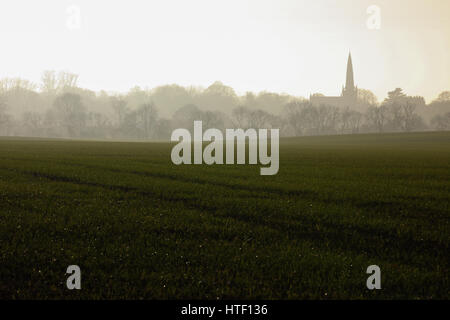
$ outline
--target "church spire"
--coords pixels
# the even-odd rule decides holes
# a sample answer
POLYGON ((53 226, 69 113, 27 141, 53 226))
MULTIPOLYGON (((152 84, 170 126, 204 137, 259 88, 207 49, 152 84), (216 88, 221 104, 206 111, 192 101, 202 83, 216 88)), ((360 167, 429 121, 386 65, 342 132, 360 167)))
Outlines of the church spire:
POLYGON ((347 90, 353 90, 354 88, 354 83, 353 68, 351 54, 349 51, 349 53, 347 65, 346 83, 345 88, 347 90))

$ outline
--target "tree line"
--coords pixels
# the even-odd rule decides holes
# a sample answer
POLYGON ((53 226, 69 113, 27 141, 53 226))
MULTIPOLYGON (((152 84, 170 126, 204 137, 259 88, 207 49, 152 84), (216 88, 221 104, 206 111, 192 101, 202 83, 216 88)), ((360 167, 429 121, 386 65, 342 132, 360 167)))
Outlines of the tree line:
POLYGON ((450 130, 450 91, 443 92, 428 105, 423 97, 406 95, 400 87, 390 91, 382 102, 378 102, 376 96, 368 90, 359 89, 357 106, 343 108, 327 105, 314 105, 307 99, 284 94, 262 92, 257 94, 250 92, 240 96, 230 87, 217 81, 207 88, 191 87, 187 88, 176 85, 169 85, 148 89, 136 87, 123 94, 92 91, 78 87, 78 75, 66 72, 45 71, 42 76, 40 85, 25 80, 8 78, 0 80, 0 136, 19 136, 110 139, 168 140, 172 131, 177 128, 192 128, 194 120, 202 120, 205 128, 280 128, 280 136, 293 136, 382 132, 402 132, 432 130, 450 130))

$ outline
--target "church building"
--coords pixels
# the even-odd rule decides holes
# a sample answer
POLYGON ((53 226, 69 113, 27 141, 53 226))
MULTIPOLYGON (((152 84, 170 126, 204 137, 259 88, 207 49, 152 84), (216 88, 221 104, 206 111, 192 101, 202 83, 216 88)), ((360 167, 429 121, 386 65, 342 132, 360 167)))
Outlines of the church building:
POLYGON ((352 61, 351 54, 349 53, 347 65, 347 70, 345 87, 343 87, 342 92, 340 96, 330 96, 310 95, 310 101, 314 106, 325 105, 339 107, 347 107, 352 108, 356 107, 357 103, 357 94, 358 90, 354 83, 354 78, 352 61))

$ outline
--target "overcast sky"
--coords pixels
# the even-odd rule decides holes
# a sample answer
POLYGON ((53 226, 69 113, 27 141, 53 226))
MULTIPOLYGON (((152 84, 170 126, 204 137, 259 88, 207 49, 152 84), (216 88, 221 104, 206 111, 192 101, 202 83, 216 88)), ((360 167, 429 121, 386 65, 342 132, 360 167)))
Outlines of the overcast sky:
POLYGON ((310 93, 319 92, 329 95, 338 95, 345 80, 346 60, 350 49, 353 57, 356 84, 360 87, 370 89, 382 100, 388 91, 401 86, 409 95, 422 95, 429 101, 445 90, 450 90, 450 0, 341 0, 337 1, 325 0, 252 0, 152 0, 148 1, 74 0, 42 0, 38 1, 0 0, 0 77, 20 77, 38 82, 43 70, 65 70, 80 74, 79 85, 94 90, 125 91, 137 84, 143 88, 172 83, 205 87, 218 80, 236 89, 238 93, 267 90, 308 97, 310 93), (381 9, 381 29, 369 29, 367 7, 374 4, 381 9), (76 8, 80 9, 80 29, 76 21, 76 8))

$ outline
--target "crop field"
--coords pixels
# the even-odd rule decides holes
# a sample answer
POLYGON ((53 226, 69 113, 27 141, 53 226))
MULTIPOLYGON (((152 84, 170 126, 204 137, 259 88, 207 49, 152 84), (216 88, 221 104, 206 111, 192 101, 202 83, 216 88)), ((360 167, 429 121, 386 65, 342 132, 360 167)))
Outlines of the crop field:
POLYGON ((259 165, 173 165, 170 159, 171 143, 82 141, 6 138, 0 138, 0 299, 175 299, 239 299, 243 298, 266 299, 449 299, 450 189, 450 133, 422 133, 308 137, 280 139, 280 172, 273 176, 260 176, 259 165), (81 266, 82 290, 68 290, 66 286, 66 270, 69 265, 81 266), (366 268, 374 264, 381 268, 381 290, 368 290, 366 268))

